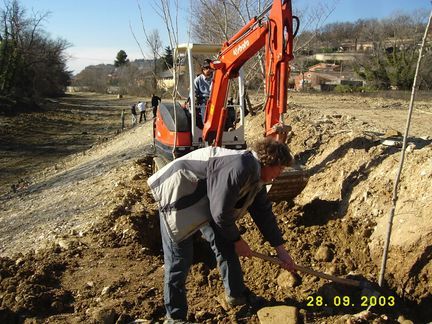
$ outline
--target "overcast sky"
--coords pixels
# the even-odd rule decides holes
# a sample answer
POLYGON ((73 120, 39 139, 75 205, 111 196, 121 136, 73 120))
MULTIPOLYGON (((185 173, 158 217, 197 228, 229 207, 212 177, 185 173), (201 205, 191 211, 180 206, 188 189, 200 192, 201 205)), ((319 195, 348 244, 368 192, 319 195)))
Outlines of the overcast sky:
MULTIPOLYGON (((125 50, 130 60, 143 58, 139 48, 131 33, 129 25, 130 23, 138 39, 144 39, 137 1, 140 1, 144 16, 144 24, 147 30, 158 29, 164 47, 169 45, 165 26, 154 7, 155 0, 20 0, 21 5, 27 10, 28 14, 32 11, 42 13, 51 12, 43 24, 43 28, 54 38, 61 37, 73 45, 68 50, 69 57, 68 68, 78 74, 85 66, 103 63, 113 63, 117 52, 121 49, 125 50)), ((328 18, 326 22, 344 21, 354 21, 360 18, 378 18, 387 17, 393 13, 399 11, 411 12, 421 8, 431 11, 431 0, 333 0, 337 4, 336 8, 328 18)), ((181 8, 179 13, 181 24, 179 32, 179 43, 189 42, 189 34, 186 22, 190 17, 189 12, 190 0, 179 0, 181 8)), ((294 7, 314 6, 315 3, 332 3, 332 1, 312 0, 292 0, 294 7)))

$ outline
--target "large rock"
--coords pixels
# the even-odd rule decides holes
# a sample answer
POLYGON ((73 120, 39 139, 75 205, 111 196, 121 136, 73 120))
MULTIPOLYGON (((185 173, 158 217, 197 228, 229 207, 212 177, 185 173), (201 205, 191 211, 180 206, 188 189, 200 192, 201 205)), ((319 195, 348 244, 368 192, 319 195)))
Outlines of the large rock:
POLYGON ((260 323, 265 324, 279 324, 283 323, 298 324, 298 312, 296 307, 288 306, 275 306, 273 307, 267 307, 260 309, 257 313, 260 323))
POLYGON ((117 316, 115 310, 109 307, 102 307, 100 308, 95 308, 91 310, 90 311, 91 317, 96 323, 105 324, 114 324, 117 316))

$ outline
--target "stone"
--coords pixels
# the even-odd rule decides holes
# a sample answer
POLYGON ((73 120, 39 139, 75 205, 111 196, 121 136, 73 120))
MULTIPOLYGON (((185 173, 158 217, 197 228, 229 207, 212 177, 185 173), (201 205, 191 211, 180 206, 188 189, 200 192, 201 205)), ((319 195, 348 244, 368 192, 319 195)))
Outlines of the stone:
POLYGON ((402 315, 400 315, 397 320, 400 324, 413 324, 413 322, 411 320, 407 319, 402 315))
POLYGON ((70 246, 70 242, 69 242, 65 240, 61 239, 57 241, 57 245, 63 250, 69 250, 70 246))
POLYGON ((413 143, 408 143, 408 144, 405 151, 407 153, 411 153, 417 148, 415 144, 413 143))
POLYGON ((388 139, 384 140, 382 140, 381 143, 386 146, 390 146, 394 147, 401 148, 403 143, 401 142, 403 141, 399 141, 388 139))
POLYGON ((353 315, 352 318, 356 321, 370 321, 373 317, 374 316, 373 313, 367 310, 364 310, 359 313, 353 315))
POLYGON ((21 258, 18 258, 15 262, 16 265, 19 266, 23 265, 25 262, 25 260, 24 259, 20 257, 21 258))
POLYGON ((111 288, 111 286, 107 286, 103 288, 101 292, 102 297, 103 296, 106 295, 110 292, 111 288))
POLYGON ((94 321, 101 324, 115 324, 116 317, 117 315, 114 309, 108 308, 96 308, 91 312, 91 316, 94 321))
POLYGON ((394 129, 388 129, 384 135, 385 138, 395 138, 402 137, 402 133, 394 129))
POLYGON ((315 258, 317 261, 321 261, 328 262, 332 260, 334 256, 334 255, 333 251, 326 245, 324 244, 320 246, 315 254, 315 258))
POLYGON ((343 315, 343 316, 335 320, 334 324, 343 324, 352 323, 350 316, 351 317, 350 315, 343 315))
POLYGON ((331 264, 327 269, 327 271, 326 272, 331 275, 337 275, 338 271, 338 269, 336 265, 337 264, 331 264))
POLYGON ((288 271, 282 271, 280 275, 277 278, 277 280, 278 286, 284 289, 288 288, 292 288, 297 286, 301 283, 301 279, 300 278, 296 273, 292 273, 288 271))
POLYGON ((265 307, 259 310, 257 313, 258 318, 261 324, 274 324, 287 323, 298 324, 298 311, 296 307, 282 305, 284 306, 265 307))

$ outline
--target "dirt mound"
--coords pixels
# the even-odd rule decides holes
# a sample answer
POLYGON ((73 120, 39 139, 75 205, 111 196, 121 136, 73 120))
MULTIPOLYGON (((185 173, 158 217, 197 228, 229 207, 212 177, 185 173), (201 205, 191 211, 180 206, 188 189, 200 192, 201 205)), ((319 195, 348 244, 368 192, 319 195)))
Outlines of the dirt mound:
POLYGON ((13 323, 17 313, 28 316, 41 315, 41 310, 45 315, 55 312, 69 312, 74 309, 71 304, 73 300, 72 293, 64 289, 59 285, 61 276, 68 266, 64 258, 58 254, 59 249, 53 249, 37 255, 29 255, 15 259, 4 258, 0 258, 2 302, 3 314, 0 315, 0 320, 4 323, 13 323))
MULTIPOLYGON (((150 124, 126 132, 58 164, 57 169, 46 169, 23 189, 3 201, 1 222, 2 252, 4 256, 0 261, 0 322, 39 321, 49 323, 128 323, 137 319, 159 321, 163 319, 163 263, 160 242, 157 208, 145 183, 150 173, 150 161, 144 158, 144 148, 150 136, 150 124), (15 254, 32 248, 39 247, 35 252, 15 254)), ((394 176, 399 162, 398 138, 391 137, 390 146, 384 144, 392 129, 400 132, 404 124, 404 101, 350 96, 325 96, 300 94, 290 98, 291 106, 289 121, 293 128, 290 146, 298 162, 306 165, 311 175, 306 188, 294 201, 275 204, 274 210, 291 254, 297 263, 333 275, 361 280, 372 284, 377 281, 387 218, 391 205, 394 176), (387 123, 390 111, 392 120, 387 123)), ((431 320, 432 265, 431 254, 431 221, 428 217, 431 204, 432 152, 430 126, 432 115, 424 114, 418 118, 402 177, 386 277, 386 286, 379 297, 371 295, 370 290, 344 286, 303 274, 293 276, 273 264, 255 258, 242 260, 246 283, 253 291, 266 299, 264 306, 288 305, 299 309, 299 320, 308 323, 362 322, 390 323, 409 318, 419 322, 431 320), (361 313, 370 305, 372 313, 361 313)), ((223 289, 214 258, 207 243, 196 236, 195 258, 187 284, 190 320, 198 322, 259 322, 256 309, 247 307, 227 308, 221 297, 223 289)), ((243 235, 255 251, 270 254, 274 251, 262 238, 249 216, 238 222, 243 235)), ((250 144, 262 136, 263 112, 247 119, 247 137, 250 144)), ((430 103, 421 103, 423 110, 429 111, 430 103)))
MULTIPOLYGON (((160 318, 164 315, 162 304, 162 281, 163 277, 159 228, 156 205, 150 197, 146 182, 149 172, 149 161, 143 158, 128 162, 132 175, 118 185, 112 194, 116 197, 114 204, 107 209, 102 209, 108 213, 84 231, 72 230, 53 239, 44 240, 44 247, 24 255, 20 254, 1 259, 0 265, 2 282, 0 289, 1 302, 0 315, 0 322, 10 323, 19 322, 26 318, 47 318, 47 322, 53 323, 76 322, 110 322, 129 323, 136 317, 160 318)), ((96 208, 95 213, 102 212, 96 208)))
MULTIPOLYGON (((373 122, 367 123, 349 115, 334 114, 322 114, 306 109, 299 104, 289 113, 294 134, 290 146, 298 162, 306 165, 311 176, 305 190, 296 198, 294 207, 278 212, 283 221, 281 225, 290 241, 289 245, 296 261, 322 271, 342 275, 350 273, 359 274, 373 282, 377 282, 392 198, 393 184, 400 160, 399 138, 390 146, 384 145, 388 130, 373 122), (317 261, 317 255, 325 247, 332 255, 324 262, 317 261)), ((413 303, 419 304, 426 317, 431 319, 430 304, 432 291, 431 280, 431 230, 432 222, 428 216, 432 200, 429 188, 432 176, 432 147, 430 139, 412 137, 407 152, 399 193, 386 277, 388 286, 399 299, 406 302, 405 307, 414 309, 413 303)), ((263 129, 259 117, 247 125, 248 129, 263 129)), ((256 138, 258 132, 250 132, 250 140, 256 138)))

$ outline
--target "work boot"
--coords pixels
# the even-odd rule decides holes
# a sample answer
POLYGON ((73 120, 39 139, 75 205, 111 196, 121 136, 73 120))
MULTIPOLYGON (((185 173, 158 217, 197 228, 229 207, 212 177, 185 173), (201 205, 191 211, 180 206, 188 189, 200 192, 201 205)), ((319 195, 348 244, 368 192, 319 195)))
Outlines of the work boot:
POLYGON ((246 289, 244 293, 240 296, 238 297, 226 296, 226 301, 230 307, 245 305, 246 304, 254 308, 263 306, 264 305, 266 300, 262 297, 258 296, 248 289, 246 289))

